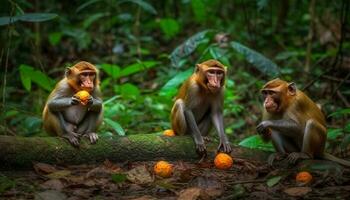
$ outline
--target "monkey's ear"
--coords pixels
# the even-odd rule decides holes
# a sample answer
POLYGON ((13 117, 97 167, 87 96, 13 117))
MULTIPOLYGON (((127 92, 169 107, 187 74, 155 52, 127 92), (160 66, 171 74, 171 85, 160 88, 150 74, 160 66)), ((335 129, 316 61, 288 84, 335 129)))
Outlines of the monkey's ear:
POLYGON ((288 84, 288 93, 293 96, 296 95, 297 88, 295 83, 293 82, 292 82, 288 84))
POLYGON ((71 75, 72 71, 72 69, 68 67, 67 67, 65 71, 65 76, 67 77, 71 75))
POLYGON ((200 69, 201 65, 202 64, 196 64, 195 71, 195 73, 198 73, 200 69))

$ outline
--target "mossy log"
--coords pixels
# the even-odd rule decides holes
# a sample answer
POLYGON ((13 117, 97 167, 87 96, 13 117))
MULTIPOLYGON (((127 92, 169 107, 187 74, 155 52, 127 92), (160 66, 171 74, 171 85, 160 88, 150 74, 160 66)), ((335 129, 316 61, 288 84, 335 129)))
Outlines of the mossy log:
MULTIPOLYGON (((119 162, 128 161, 142 161, 166 159, 167 160, 196 160, 200 159, 196 153, 193 141, 190 136, 182 136, 170 137, 154 134, 138 134, 122 137, 115 137, 101 138, 96 144, 92 145, 85 139, 82 140, 79 148, 72 147, 65 139, 56 137, 28 137, 6 136, 0 136, 0 163, 1 168, 24 168, 31 167, 33 162, 41 162, 60 165, 65 164, 91 164, 100 162, 107 159, 113 161, 119 162)), ((266 159, 267 153, 265 152, 239 147, 233 147, 232 156, 240 158, 259 160, 261 161, 266 159)), ((214 156, 218 144, 210 143, 208 149, 209 156, 214 156)))

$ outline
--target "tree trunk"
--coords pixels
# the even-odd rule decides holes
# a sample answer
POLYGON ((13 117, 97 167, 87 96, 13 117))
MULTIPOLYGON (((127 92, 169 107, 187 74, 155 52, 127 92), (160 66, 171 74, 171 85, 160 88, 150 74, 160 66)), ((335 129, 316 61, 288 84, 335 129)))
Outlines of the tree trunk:
MULTIPOLYGON (((24 168, 31 167, 33 162, 42 162, 52 164, 91 164, 100 162, 107 159, 118 162, 129 161, 135 161, 158 160, 162 159, 169 160, 200 160, 199 156, 195 153, 195 147, 191 136, 184 136, 168 137, 157 134, 138 134, 124 137, 115 137, 101 138, 95 145, 90 145, 87 140, 83 139, 80 144, 80 148, 75 148, 68 143, 65 139, 54 137, 30 137, 0 136, 0 165, 2 169, 15 168, 24 168)), ((267 154, 266 152, 240 147, 233 147, 232 156, 237 158, 252 159, 260 161, 266 160, 267 154)), ((208 153, 211 158, 215 155, 217 144, 210 143, 208 146, 208 153)))

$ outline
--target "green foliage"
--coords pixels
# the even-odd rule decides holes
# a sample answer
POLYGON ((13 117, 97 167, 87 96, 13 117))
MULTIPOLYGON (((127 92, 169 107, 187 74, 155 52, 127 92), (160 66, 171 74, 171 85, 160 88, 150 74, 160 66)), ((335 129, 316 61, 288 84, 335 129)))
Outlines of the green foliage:
POLYGON ((127 179, 127 175, 125 174, 120 173, 118 174, 112 174, 112 178, 111 176, 113 182, 118 184, 121 183, 125 182, 127 179))
POLYGON ((52 79, 42 72, 34 69, 33 67, 28 65, 22 64, 19 68, 21 80, 23 85, 27 91, 31 91, 31 83, 33 82, 35 83, 43 89, 50 91, 53 89, 54 82, 52 79))
POLYGON ((55 18, 59 15, 52 13, 26 13, 24 14, 13 16, 0 17, 0 26, 3 25, 7 25, 13 23, 17 21, 30 22, 42 22, 50 20, 55 18))
POLYGON ((189 77, 190 77, 194 70, 195 69, 191 68, 179 73, 169 80, 160 90, 160 95, 164 96, 171 97, 175 95, 179 86, 189 77))
POLYGON ((206 5, 204 4, 203 0, 191 0, 191 2, 192 10, 195 16, 196 21, 201 23, 205 22, 205 21, 207 17, 206 9, 206 5))
POLYGON ((112 128, 113 128, 113 129, 118 135, 123 136, 125 135, 125 131, 124 130, 119 123, 108 118, 104 118, 104 122, 112 128))
POLYGON ((275 76, 279 75, 279 69, 277 65, 269 59, 254 50, 251 49, 237 42, 231 42, 230 44, 232 48, 236 50, 236 51, 244 56, 247 60, 250 63, 263 73, 271 77, 275 77, 275 76))
POLYGON ((0 176, 0 194, 1 194, 10 189, 15 187, 16 186, 16 182, 13 180, 8 178, 8 177, 1 175, 0 176))
POLYGON ((267 180, 267 185, 268 187, 272 187, 279 183, 282 178, 282 176, 274 176, 270 178, 267 180))
POLYGON ((261 137, 257 135, 253 135, 253 136, 248 137, 243 140, 239 143, 239 145, 244 147, 251 148, 259 149, 269 151, 274 151, 274 149, 271 143, 264 143, 261 138, 261 137))
POLYGON ((163 18, 165 19, 161 19, 159 23, 160 23, 160 27, 162 31, 165 35, 166 40, 167 39, 171 39, 177 35, 180 31, 180 25, 175 19, 169 18, 163 18))

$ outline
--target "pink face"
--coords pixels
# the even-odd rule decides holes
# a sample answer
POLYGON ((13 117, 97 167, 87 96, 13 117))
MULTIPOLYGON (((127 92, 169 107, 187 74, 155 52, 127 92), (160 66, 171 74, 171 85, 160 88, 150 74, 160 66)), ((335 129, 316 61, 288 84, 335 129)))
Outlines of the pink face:
POLYGON ((222 69, 218 68, 212 68, 206 71, 206 75, 207 81, 208 79, 207 85, 209 89, 210 90, 214 92, 219 90, 222 86, 222 80, 224 77, 224 71, 222 69))
POLYGON ((79 74, 80 85, 81 89, 89 91, 92 91, 94 88, 94 82, 96 75, 96 73, 92 71, 84 71, 79 74))
POLYGON ((264 99, 264 107, 268 113, 277 113, 279 110, 280 98, 277 92, 270 90, 262 90, 262 94, 264 99))

